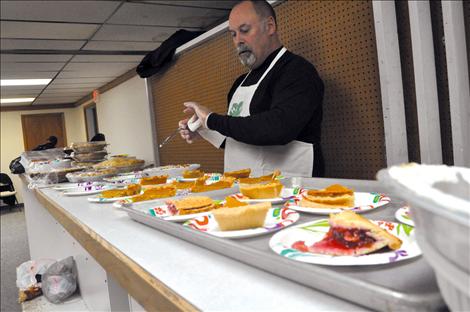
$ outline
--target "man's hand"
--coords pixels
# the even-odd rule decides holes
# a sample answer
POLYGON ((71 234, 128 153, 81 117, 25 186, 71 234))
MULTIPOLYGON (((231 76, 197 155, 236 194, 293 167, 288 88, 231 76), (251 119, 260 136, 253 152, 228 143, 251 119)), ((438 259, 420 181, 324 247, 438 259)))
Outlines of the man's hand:
POLYGON ((183 113, 191 113, 197 115, 198 119, 200 119, 202 123, 201 127, 207 128, 207 118, 211 112, 208 108, 199 104, 195 102, 185 102, 184 105, 186 108, 183 113))
POLYGON ((178 123, 180 130, 180 135, 188 144, 192 144, 195 141, 200 138, 200 136, 198 132, 192 132, 189 130, 187 125, 189 118, 187 118, 182 120, 178 123))

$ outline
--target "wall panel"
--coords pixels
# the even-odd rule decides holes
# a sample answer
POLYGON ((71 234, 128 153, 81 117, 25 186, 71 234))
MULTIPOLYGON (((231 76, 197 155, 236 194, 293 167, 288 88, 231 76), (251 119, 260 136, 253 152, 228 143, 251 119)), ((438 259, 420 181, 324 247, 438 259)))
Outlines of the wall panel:
MULTIPOLYGON (((324 115, 322 130, 322 143, 326 165, 326 177, 373 179, 378 169, 386 166, 384 135, 372 7, 371 2, 359 1, 288 1, 276 7, 281 38, 288 49, 310 60, 316 67, 325 84, 324 115)), ((151 78, 152 91, 155 105, 155 118, 159 143, 177 127, 177 122, 182 116, 183 102, 190 100, 198 101, 218 112, 226 113, 226 95, 232 83, 244 70, 236 58, 229 36, 225 33, 212 39, 204 44, 184 53, 167 69, 151 78)), ((160 163, 167 164, 197 162, 202 164, 205 170, 221 171, 223 167, 223 153, 212 148, 208 143, 200 142, 187 146, 180 138, 160 149, 160 163)))

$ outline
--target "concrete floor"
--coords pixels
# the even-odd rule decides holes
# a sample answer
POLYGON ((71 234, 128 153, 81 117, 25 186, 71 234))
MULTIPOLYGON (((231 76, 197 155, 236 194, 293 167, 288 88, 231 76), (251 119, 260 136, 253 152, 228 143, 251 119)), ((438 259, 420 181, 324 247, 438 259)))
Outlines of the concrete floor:
POLYGON ((16 286, 16 267, 22 263, 30 259, 25 220, 24 211, 16 208, 11 211, 7 208, 1 207, 0 215, 1 223, 1 274, 0 278, 1 284, 0 311, 5 312, 22 311, 21 305, 17 302, 18 298, 18 290, 16 286))

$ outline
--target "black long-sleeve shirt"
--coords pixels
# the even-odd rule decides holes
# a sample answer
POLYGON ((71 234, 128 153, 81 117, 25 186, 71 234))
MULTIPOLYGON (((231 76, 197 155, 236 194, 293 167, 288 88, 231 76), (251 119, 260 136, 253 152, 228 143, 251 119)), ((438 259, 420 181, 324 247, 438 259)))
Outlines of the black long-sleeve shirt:
MULTIPOLYGON (((324 88, 323 83, 314 66, 303 58, 290 52, 286 51, 259 85, 250 104, 250 116, 244 117, 234 117, 212 113, 207 120, 208 128, 241 142, 256 145, 283 145, 295 140, 310 143, 319 143, 321 135, 322 107, 324 88)), ((279 51, 279 49, 270 54, 263 64, 252 71, 242 85, 249 86, 257 83, 279 51)), ((235 81, 228 95, 228 104, 235 91, 246 76, 245 73, 235 81)))

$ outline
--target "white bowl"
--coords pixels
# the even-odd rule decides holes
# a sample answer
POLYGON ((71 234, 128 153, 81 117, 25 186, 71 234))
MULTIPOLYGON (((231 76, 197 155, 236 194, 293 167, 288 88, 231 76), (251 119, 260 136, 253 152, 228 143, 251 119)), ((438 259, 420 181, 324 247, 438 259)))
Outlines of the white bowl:
POLYGON ((391 192, 409 203, 415 225, 418 243, 423 251, 423 255, 434 269, 442 295, 452 310, 470 310, 470 168, 452 167, 441 165, 428 165, 408 164, 380 170, 377 176, 379 181, 389 188, 391 192))

